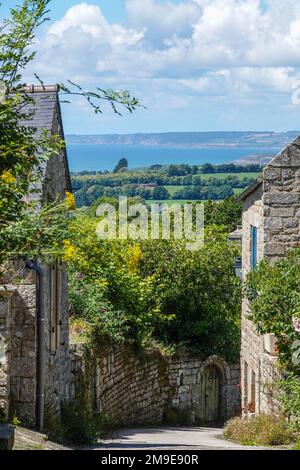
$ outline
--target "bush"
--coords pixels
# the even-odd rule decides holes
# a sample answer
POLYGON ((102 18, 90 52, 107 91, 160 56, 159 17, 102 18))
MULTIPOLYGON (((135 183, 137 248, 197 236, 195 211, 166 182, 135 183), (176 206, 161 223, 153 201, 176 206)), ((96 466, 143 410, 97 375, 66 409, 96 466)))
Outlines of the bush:
POLYGON ((224 432, 224 437, 232 440, 244 445, 255 446, 253 445, 267 446, 286 445, 294 442, 294 436, 287 423, 283 418, 277 418, 273 416, 265 415, 262 415, 251 418, 234 418, 227 423, 224 432))
POLYGON ((279 381, 276 388, 277 396, 282 406, 283 411, 289 419, 289 427, 297 433, 300 433, 300 376, 292 373, 288 373, 284 380, 279 381))
POLYGON ((298 450, 299 452, 300 448, 300 439, 298 439, 293 449, 294 450, 298 450))
POLYGON ((275 335, 277 339, 280 355, 280 360, 287 370, 293 370, 292 355, 293 351, 292 349, 293 343, 299 339, 299 335, 294 323, 298 319, 300 310, 300 249, 298 248, 290 251, 286 257, 281 259, 274 263, 262 261, 257 268, 249 274, 245 287, 245 293, 250 302, 251 308, 251 314, 249 317, 255 324, 259 333, 263 335, 267 333, 271 333, 275 335))
POLYGON ((85 444, 89 442, 96 442, 103 437, 104 429, 106 425, 106 418, 101 415, 96 415, 90 411, 83 410, 78 403, 73 403, 75 404, 68 405, 62 408, 62 420, 64 440, 71 443, 80 445, 81 444, 85 444))

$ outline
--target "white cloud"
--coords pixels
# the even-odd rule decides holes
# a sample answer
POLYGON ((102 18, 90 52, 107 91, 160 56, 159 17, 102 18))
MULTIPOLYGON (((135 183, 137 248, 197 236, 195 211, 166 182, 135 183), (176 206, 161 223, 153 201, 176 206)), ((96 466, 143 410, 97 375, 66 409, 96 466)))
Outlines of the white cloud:
POLYGON ((300 0, 265 0, 263 9, 261 0, 183 0, 174 4, 171 0, 126 0, 127 17, 123 24, 114 24, 107 21, 99 7, 85 2, 75 5, 59 20, 52 24, 38 43, 39 57, 35 70, 46 80, 58 81, 68 78, 88 84, 96 84, 130 88, 136 93, 142 92, 146 100, 155 105, 165 96, 175 109, 190 103, 191 96, 218 96, 228 101, 248 100, 252 97, 253 101, 285 94, 287 99, 299 82, 300 52, 300 0))
POLYGON ((201 10, 197 4, 193 1, 185 2, 183 1, 177 4, 167 1, 160 3, 154 0, 126 0, 126 10, 128 17, 128 23, 139 29, 144 28, 145 36, 144 34, 145 44, 155 47, 163 47, 166 41, 174 36, 179 37, 188 37, 192 34, 193 26, 201 16, 201 10))

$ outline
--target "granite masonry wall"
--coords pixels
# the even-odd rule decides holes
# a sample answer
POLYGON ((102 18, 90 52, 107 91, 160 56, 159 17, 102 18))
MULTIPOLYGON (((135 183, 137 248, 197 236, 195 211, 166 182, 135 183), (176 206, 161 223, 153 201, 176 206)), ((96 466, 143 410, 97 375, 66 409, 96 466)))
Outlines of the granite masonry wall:
POLYGON ((0 420, 7 420, 9 415, 10 397, 10 384, 11 362, 11 350, 10 346, 11 328, 11 297, 14 292, 4 291, 5 292, 0 291, 0 420))
MULTIPOLYGON (((250 229, 252 224, 258 228, 258 261, 264 257, 272 262, 285 255, 289 249, 299 246, 300 242, 299 222, 300 218, 300 138, 297 138, 266 166, 263 172, 262 182, 255 191, 251 193, 244 199, 243 218, 243 273, 244 279, 251 269, 251 250, 250 229)), ((275 343, 276 339, 270 335, 260 336, 252 322, 248 320, 249 308, 246 298, 243 302, 242 327, 241 364, 242 386, 242 405, 246 410, 250 406, 250 412, 265 413, 278 413, 279 406, 272 394, 272 383, 281 376, 277 366, 277 359, 276 352, 267 346, 269 341, 275 343)))
MULTIPOLYGON (((202 377, 206 368, 213 364, 218 370, 221 384, 220 391, 220 421, 225 421, 230 418, 240 414, 240 364, 229 364, 215 356, 211 357, 204 361, 195 356, 184 354, 169 357, 161 355, 158 351, 143 352, 128 344, 115 346, 105 346, 94 356, 89 365, 91 380, 87 395, 92 402, 94 410, 106 416, 111 427, 137 425, 165 423, 194 425, 201 423, 202 377)), ((84 374, 86 363, 80 349, 72 348, 73 389, 76 389, 76 376, 84 374)))
MULTIPOLYGON (((37 303, 38 281, 34 272, 25 269, 25 262, 13 262, 7 269, 5 276, 1 279, 2 289, 14 292, 10 300, 10 309, 6 308, 5 304, 0 301, 0 402, 10 417, 17 416, 25 426, 35 426, 36 415, 37 339, 37 303), (5 336, 9 340, 6 345, 6 359, 1 358, 5 336), (2 384, 6 381, 9 399, 2 398, 6 393, 2 384), (4 325, 10 324, 9 331, 4 325), (9 356, 9 368, 5 365, 8 361, 9 356)), ((44 301, 46 314, 45 327, 46 387, 46 411, 52 415, 59 415, 62 401, 71 400, 69 384, 71 365, 69 358, 69 330, 68 321, 69 315, 67 274, 64 265, 43 266, 45 281, 44 301)), ((68 186, 68 176, 63 152, 50 158, 45 164, 44 178, 39 187, 44 201, 52 201, 58 199, 64 199, 68 186)), ((41 99, 44 104, 43 125, 53 133, 63 135, 60 127, 59 110, 56 92, 50 97, 41 99), (49 105, 51 110, 54 102, 55 112, 46 110, 49 105)))
MULTIPOLYGON (((37 343, 36 337, 37 307, 37 294, 38 284, 35 273, 26 269, 23 262, 19 262, 12 265, 6 274, 6 279, 15 282, 14 284, 6 284, 6 290, 13 292, 9 300, 4 298, 0 303, 0 384, 4 382, 3 373, 5 371, 8 392, 5 405, 2 397, 4 393, 3 386, 0 385, 0 397, 3 401, 2 405, 9 417, 17 416, 25 426, 35 426, 36 410, 37 343), (3 347, 3 338, 6 339, 6 356, 4 359, 3 347)), ((52 309, 53 299, 51 294, 53 291, 51 267, 44 266, 45 286, 45 294, 44 299, 46 315, 45 322, 45 348, 46 370, 45 378, 46 382, 46 409, 53 415, 59 416, 61 403, 70 399, 69 380, 71 372, 71 364, 69 358, 69 347, 67 276, 64 267, 56 267, 59 271, 59 288, 60 292, 56 299, 57 305, 57 314, 54 326, 52 315, 52 309), (53 344, 53 329, 55 329, 56 340, 53 344)))
POLYGON ((300 212, 300 137, 299 137, 280 153, 265 169, 263 173, 263 185, 264 239, 264 255, 270 259, 276 259, 286 254, 290 248, 298 247, 300 243, 300 232, 299 228, 300 212))

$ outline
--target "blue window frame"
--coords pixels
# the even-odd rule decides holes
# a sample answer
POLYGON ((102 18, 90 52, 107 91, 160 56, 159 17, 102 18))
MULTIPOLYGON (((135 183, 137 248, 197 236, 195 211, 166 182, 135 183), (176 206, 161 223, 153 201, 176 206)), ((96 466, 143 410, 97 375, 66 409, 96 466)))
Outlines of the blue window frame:
POLYGON ((257 227, 253 226, 251 226, 251 265, 252 269, 255 269, 257 265, 257 231, 258 233, 257 227))

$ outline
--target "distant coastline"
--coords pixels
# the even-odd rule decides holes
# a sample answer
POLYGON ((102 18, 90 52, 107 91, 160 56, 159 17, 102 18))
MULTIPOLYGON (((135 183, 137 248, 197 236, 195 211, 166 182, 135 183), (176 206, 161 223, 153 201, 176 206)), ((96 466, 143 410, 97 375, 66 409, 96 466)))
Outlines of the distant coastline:
POLYGON ((103 145, 113 145, 168 148, 178 148, 203 149, 207 148, 226 149, 253 147, 271 151, 280 149, 286 145, 299 134, 297 130, 284 133, 268 132, 186 132, 162 133, 116 134, 94 135, 69 135, 65 137, 68 144, 103 145))

